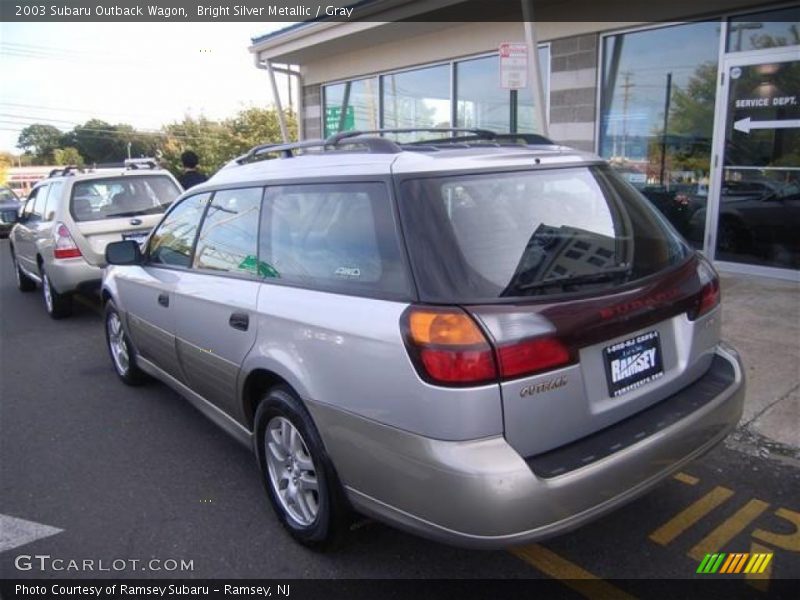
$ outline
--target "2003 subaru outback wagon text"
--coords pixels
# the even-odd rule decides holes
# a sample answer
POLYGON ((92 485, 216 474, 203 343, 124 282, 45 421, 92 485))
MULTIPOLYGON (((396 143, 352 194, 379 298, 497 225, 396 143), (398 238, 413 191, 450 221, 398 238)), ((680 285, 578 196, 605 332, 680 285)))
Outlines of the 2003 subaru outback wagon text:
MULTIPOLYGON (((388 139, 389 132, 348 132, 323 141, 256 147, 177 200, 141 249, 135 242, 109 244, 103 290, 108 345, 116 372, 131 385, 148 373, 172 386, 220 425, 254 448, 273 508, 286 529, 303 544, 322 547, 342 530, 351 509, 434 539, 465 546, 493 548, 535 540, 573 528, 635 498, 722 440, 741 417, 745 376, 736 351, 720 342, 719 283, 712 265, 689 248, 662 216, 601 160, 532 136, 501 135, 479 130, 447 130, 448 138, 400 143, 388 139)), ((395 130, 409 140, 422 134, 395 130)))

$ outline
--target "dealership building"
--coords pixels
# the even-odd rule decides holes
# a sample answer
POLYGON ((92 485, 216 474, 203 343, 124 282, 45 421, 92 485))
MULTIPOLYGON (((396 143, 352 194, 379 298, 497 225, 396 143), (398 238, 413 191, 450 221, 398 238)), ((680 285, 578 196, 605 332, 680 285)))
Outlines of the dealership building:
POLYGON ((516 9, 505 21, 501 10, 484 21, 458 21, 460 1, 442 0, 428 18, 429 4, 404 0, 374 0, 355 3, 362 20, 303 22, 254 39, 250 49, 258 67, 295 77, 301 138, 321 138, 341 130, 444 127, 479 128, 511 133, 542 133, 558 143, 594 152, 609 160, 629 182, 641 190, 695 247, 704 251, 723 270, 800 280, 800 9, 796 5, 730 0, 676 1, 625 13, 625 2, 531 0, 483 5, 516 9))

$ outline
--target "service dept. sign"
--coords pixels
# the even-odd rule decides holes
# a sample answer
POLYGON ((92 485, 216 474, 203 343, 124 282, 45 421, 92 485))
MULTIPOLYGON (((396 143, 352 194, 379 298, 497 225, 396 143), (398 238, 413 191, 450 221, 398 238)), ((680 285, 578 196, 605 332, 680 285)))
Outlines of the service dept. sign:
POLYGON ((500 43, 499 51, 501 88, 513 90, 526 88, 528 84, 528 48, 526 43, 508 42, 500 43))

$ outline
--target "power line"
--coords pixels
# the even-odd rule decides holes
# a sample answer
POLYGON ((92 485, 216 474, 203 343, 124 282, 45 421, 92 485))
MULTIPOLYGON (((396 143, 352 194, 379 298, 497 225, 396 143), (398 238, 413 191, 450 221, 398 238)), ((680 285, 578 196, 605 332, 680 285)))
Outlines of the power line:
MULTIPOLYGON (((6 106, 10 107, 49 112, 67 112, 94 115, 96 111, 85 109, 66 108, 32 104, 0 101, 0 106, 6 106)), ((131 119, 138 117, 155 117, 155 113, 134 113, 112 112, 107 112, 107 114, 112 114, 122 118, 131 119)))

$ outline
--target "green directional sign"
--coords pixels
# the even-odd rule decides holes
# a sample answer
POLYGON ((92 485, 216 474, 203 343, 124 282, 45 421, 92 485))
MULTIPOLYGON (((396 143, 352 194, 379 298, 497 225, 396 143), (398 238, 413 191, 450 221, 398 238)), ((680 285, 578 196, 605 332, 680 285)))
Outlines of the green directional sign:
MULTIPOLYGON (((339 131, 339 127, 341 118, 341 106, 332 106, 325 109, 325 124, 326 136, 339 131)), ((355 129, 355 116, 353 106, 347 106, 342 130, 346 131, 355 129)))

